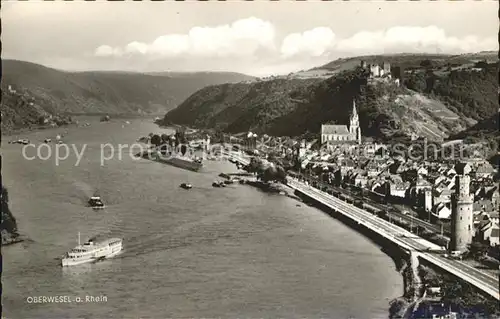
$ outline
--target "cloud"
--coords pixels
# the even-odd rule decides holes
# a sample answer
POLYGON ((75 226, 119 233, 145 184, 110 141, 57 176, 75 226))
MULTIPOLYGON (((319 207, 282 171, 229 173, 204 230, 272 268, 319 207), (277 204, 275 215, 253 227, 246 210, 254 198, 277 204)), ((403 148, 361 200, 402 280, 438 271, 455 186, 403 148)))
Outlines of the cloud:
POLYGON ((157 38, 151 43, 146 43, 135 41, 130 43, 122 48, 113 48, 107 45, 103 45, 96 49, 94 53, 97 56, 119 56, 123 54, 130 55, 136 54, 160 57, 176 57, 186 55, 204 57, 252 56, 261 49, 273 50, 275 43, 275 33, 274 26, 269 22, 253 17, 238 20, 229 25, 223 25, 212 27, 194 27, 186 34, 171 34, 163 35, 157 38))
POLYGON ((476 36, 466 36, 458 37, 447 35, 444 29, 434 26, 397 26, 381 30, 368 30, 360 31, 348 37, 339 38, 330 27, 317 27, 302 32, 286 34, 282 40, 276 37, 275 27, 269 22, 253 17, 235 21, 230 24, 208 27, 194 27, 184 34, 165 34, 148 43, 137 40, 120 47, 102 45, 93 52, 96 57, 135 57, 137 61, 150 61, 145 57, 157 60, 170 60, 178 66, 178 61, 188 61, 195 66, 198 62, 206 65, 209 60, 213 68, 218 63, 227 63, 227 58, 234 58, 234 63, 251 68, 260 67, 274 70, 278 65, 280 70, 292 65, 299 68, 326 63, 334 57, 360 55, 391 53, 445 53, 456 54, 498 49, 498 44, 495 38, 480 38, 476 36))
POLYGON ((422 27, 412 26, 398 26, 379 31, 362 31, 355 34, 352 37, 338 41, 335 49, 339 51, 363 54, 396 53, 406 52, 411 53, 464 53, 495 49, 498 44, 494 38, 480 39, 475 36, 456 37, 448 36, 444 30, 435 26, 422 27))
POLYGON ((286 58, 298 55, 306 55, 314 57, 321 56, 333 48, 335 39, 335 34, 330 28, 324 27, 318 27, 311 30, 306 31, 302 33, 292 33, 285 37, 281 46, 281 54, 286 58))
POLYGON ((122 51, 118 48, 112 48, 111 46, 105 45, 100 45, 95 51, 95 55, 99 57, 116 56, 120 56, 122 55, 122 51))

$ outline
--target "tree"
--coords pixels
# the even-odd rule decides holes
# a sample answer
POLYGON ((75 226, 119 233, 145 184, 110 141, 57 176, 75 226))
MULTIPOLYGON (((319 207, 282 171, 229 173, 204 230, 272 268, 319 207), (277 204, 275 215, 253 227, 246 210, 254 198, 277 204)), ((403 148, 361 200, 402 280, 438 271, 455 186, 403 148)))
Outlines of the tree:
POLYGON ((427 87, 426 79, 422 73, 416 73, 418 74, 413 74, 409 77, 408 77, 404 83, 406 87, 412 90, 420 92, 424 92, 427 87))
POLYGON ((175 147, 176 145, 176 141, 175 136, 171 135, 170 137, 169 135, 168 143, 171 147, 175 147))
POLYGON ((275 167, 271 166, 269 167, 268 167, 259 174, 259 178, 264 182, 269 182, 273 181, 275 176, 276 176, 277 171, 275 167))
POLYGON ((480 68, 485 69, 489 66, 488 65, 487 61, 483 60, 484 61, 480 61, 476 63, 475 63, 474 67, 476 68, 480 68))
POLYGON ((151 144, 155 145, 157 148, 160 144, 161 145, 162 140, 161 139, 160 135, 156 134, 154 134, 151 138, 151 144))
POLYGON ((38 119, 38 124, 42 125, 45 124, 46 118, 45 120, 45 116, 40 116, 38 119))
POLYGON ((428 59, 424 60, 422 60, 420 64, 421 67, 428 68, 432 68, 433 66, 433 61, 428 59))
POLYGON ((187 147, 184 143, 183 145, 182 143, 181 148, 180 150, 182 155, 184 156, 186 154, 187 150, 187 147))
POLYGON ((166 144, 168 142, 169 138, 170 137, 166 134, 164 133, 162 134, 161 135, 161 140, 163 144, 166 144))
POLYGON ((181 144, 185 144, 187 140, 184 131, 176 131, 175 136, 177 145, 181 144))
POLYGON ((489 247, 487 244, 477 241, 473 241, 468 247, 468 255, 475 259, 478 259, 485 256, 489 249, 489 247))
POLYGON ((277 170, 275 180, 280 182, 284 182, 286 181, 287 173, 283 166, 277 166, 277 170))
POLYGON ((249 164, 246 167, 245 165, 245 170, 250 173, 259 173, 259 171, 263 171, 263 164, 261 160, 255 157, 252 157, 249 164))
POLYGON ((275 166, 273 165, 264 169, 259 170, 258 174, 258 178, 267 183, 270 182, 285 182, 286 180, 287 174, 283 167, 279 166, 275 166))
POLYGON ((435 74, 432 72, 428 72, 425 80, 426 82, 426 93, 431 93, 434 89, 436 82, 437 78, 435 74))

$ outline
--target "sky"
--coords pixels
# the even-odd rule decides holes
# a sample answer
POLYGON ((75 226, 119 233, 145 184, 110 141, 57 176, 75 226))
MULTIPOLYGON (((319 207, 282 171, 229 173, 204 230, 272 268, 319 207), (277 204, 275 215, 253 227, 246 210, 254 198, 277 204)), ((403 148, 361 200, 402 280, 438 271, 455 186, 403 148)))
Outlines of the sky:
POLYGON ((258 1, 194 2, 104 2, 45 2, 32 0, 24 2, 2 1, 2 58, 30 61, 59 69, 75 71, 90 70, 116 70, 146 72, 175 71, 227 71, 259 76, 290 73, 319 66, 341 57, 386 53, 446 53, 457 54, 482 51, 498 50, 498 3, 492 0, 476 1, 436 1, 388 2, 362 0, 354 1, 258 1))

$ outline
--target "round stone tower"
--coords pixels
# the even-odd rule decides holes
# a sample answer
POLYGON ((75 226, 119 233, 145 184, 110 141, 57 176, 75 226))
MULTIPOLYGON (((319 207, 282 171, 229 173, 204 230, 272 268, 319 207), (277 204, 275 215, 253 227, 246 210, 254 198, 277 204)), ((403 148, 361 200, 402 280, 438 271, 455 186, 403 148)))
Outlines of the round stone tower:
POLYGON ((451 202, 452 204, 452 219, 451 250, 463 252, 467 250, 469 245, 472 241, 474 232, 473 221, 473 197, 470 193, 470 179, 469 175, 470 169, 469 165, 460 163, 455 166, 455 170, 457 174, 455 182, 455 192, 452 196, 451 202))

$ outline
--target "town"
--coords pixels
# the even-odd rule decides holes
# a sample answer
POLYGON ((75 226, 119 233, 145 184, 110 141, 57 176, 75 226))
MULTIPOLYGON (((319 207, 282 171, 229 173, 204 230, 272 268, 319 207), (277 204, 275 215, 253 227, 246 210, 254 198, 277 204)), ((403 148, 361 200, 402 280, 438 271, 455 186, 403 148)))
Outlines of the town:
MULTIPOLYGON (((479 147, 473 149, 459 141, 448 141, 433 143, 425 138, 412 136, 408 143, 385 143, 362 135, 356 103, 353 99, 348 125, 324 123, 316 134, 311 134, 304 138, 279 137, 249 132, 230 134, 212 130, 184 130, 191 144, 207 151, 210 159, 216 154, 235 154, 247 160, 233 161, 240 167, 252 173, 256 170, 249 166, 256 161, 283 168, 289 177, 322 191, 374 214, 442 248, 441 256, 452 260, 456 260, 488 274, 497 281, 499 273, 499 212, 498 167, 494 167, 479 147), (215 151, 219 145, 227 152, 215 151)), ((453 311, 444 306, 443 295, 449 293, 449 287, 444 287, 442 280, 428 279, 423 295, 427 301, 420 313, 431 314, 442 313, 443 317, 453 315, 453 311)), ((393 81, 388 73, 383 73, 389 66, 368 65, 373 80, 393 81)), ((287 184, 286 178, 281 177, 273 180, 287 184)), ((273 182, 266 178, 265 183, 273 182)), ((267 175, 260 172, 261 177, 267 175)))
MULTIPOLYGON (((251 132, 232 135, 217 133, 210 139, 200 139, 191 141, 192 145, 198 146, 208 142, 232 145, 232 150, 243 150, 248 154, 262 158, 266 158, 284 167, 290 172, 306 177, 312 182, 341 188, 354 197, 369 202, 386 205, 401 212, 407 219, 424 220, 435 225, 434 229, 440 229, 440 239, 446 243, 451 231, 453 207, 461 207, 472 214, 473 227, 470 231, 468 242, 461 246, 462 253, 472 239, 491 248, 489 255, 498 258, 499 236, 499 212, 498 169, 477 151, 470 156, 464 155, 460 141, 456 143, 445 142, 437 146, 423 139, 409 145, 390 145, 363 138, 356 109, 354 100, 349 125, 323 124, 315 139, 307 140, 299 140, 289 137, 273 137, 265 134, 261 135, 251 132), (466 203, 458 205, 463 199, 455 195, 465 182, 464 187, 470 188, 466 203), (467 180, 458 182, 460 172, 467 176, 467 180)), ((187 136, 199 136, 197 130, 189 130, 187 136)), ((211 134, 204 130, 202 134, 211 134)))
MULTIPOLYGON (((498 171, 487 159, 479 157, 460 157, 460 143, 442 143, 440 147, 449 145, 454 156, 438 156, 435 144, 415 144, 433 150, 434 154, 425 154, 421 150, 416 156, 407 150, 413 145, 389 145, 362 138, 356 107, 354 101, 349 125, 323 124, 315 140, 298 140, 288 137, 273 137, 265 134, 260 136, 252 132, 233 135, 224 134, 211 138, 212 142, 231 145, 232 150, 244 150, 243 154, 265 158, 286 168, 289 173, 306 178, 307 182, 340 188, 356 200, 385 206, 400 213, 405 221, 414 220, 415 231, 421 231, 420 235, 426 236, 428 231, 435 231, 433 239, 444 246, 448 245, 452 227, 453 210, 462 209, 470 214, 473 227, 467 230, 464 240, 457 251, 464 253, 473 242, 484 249, 487 255, 498 259, 499 235, 499 212, 498 171), (432 225, 424 227, 417 225, 420 219, 432 225), (464 193, 463 189, 471 189, 464 193)), ((200 139, 191 142, 192 145, 199 145, 211 140, 200 139)), ((197 130, 191 130, 188 135, 197 136, 197 130)))

